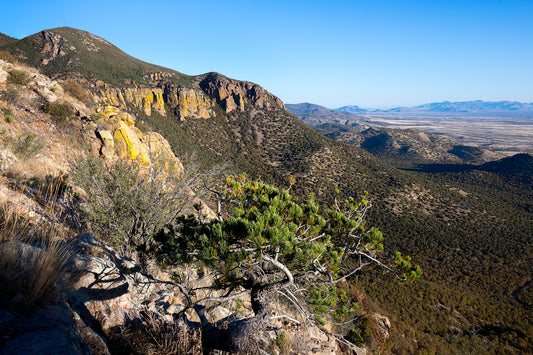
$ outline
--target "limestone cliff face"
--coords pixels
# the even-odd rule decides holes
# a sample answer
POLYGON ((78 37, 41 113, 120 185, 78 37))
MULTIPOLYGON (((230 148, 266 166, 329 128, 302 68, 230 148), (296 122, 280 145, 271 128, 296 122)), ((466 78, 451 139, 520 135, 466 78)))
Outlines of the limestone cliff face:
POLYGON ((199 84, 202 89, 207 95, 215 100, 228 113, 237 110, 244 111, 247 103, 257 109, 265 109, 284 108, 282 101, 259 86, 259 85, 248 82, 239 81, 227 78, 217 73, 208 73, 199 84))

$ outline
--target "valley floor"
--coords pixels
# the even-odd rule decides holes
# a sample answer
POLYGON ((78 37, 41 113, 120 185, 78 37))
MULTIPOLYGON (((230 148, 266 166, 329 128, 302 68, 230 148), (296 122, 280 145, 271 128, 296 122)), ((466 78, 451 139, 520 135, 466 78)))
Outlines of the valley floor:
POLYGON ((533 153, 533 119, 529 118, 501 117, 480 117, 476 116, 468 117, 422 116, 365 116, 367 124, 390 128, 399 128, 404 129, 413 128, 436 134, 441 134, 458 142, 465 145, 472 145, 504 153, 509 156, 520 152, 533 153))

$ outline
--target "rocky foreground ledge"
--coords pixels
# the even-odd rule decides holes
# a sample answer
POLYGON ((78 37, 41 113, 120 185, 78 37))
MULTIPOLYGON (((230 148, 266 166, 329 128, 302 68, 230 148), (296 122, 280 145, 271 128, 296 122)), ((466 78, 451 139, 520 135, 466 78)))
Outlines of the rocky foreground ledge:
MULTIPOLYGON (((162 270, 155 266, 144 268, 131 259, 119 257, 114 250, 90 234, 85 233, 77 236, 67 243, 73 252, 66 266, 70 285, 57 301, 24 316, 17 315, 8 310, 0 310, 0 354, 103 354, 144 353, 135 345, 143 346, 147 336, 158 342, 158 331, 165 330, 174 334, 167 334, 167 348, 152 353, 164 353, 169 350, 175 353, 202 353, 199 330, 195 326, 199 320, 192 310, 185 310, 185 299, 172 279, 170 270, 162 270), (171 343, 168 337, 173 337, 175 344, 171 343)), ((346 346, 317 328, 298 325, 284 320, 276 322, 265 331, 255 334, 249 349, 243 349, 244 353, 278 354, 282 352, 287 353, 330 354, 366 354, 364 349, 346 346), (287 339, 291 339, 292 349, 283 349, 287 339)), ((235 311, 230 304, 228 308, 220 306, 207 308, 206 317, 213 323, 221 322, 235 311)), ((27 253, 41 253, 41 245, 33 243, 24 246, 27 253)), ((248 300, 244 299, 241 315, 245 317, 248 300)), ((182 273, 191 272, 184 267, 182 273)))

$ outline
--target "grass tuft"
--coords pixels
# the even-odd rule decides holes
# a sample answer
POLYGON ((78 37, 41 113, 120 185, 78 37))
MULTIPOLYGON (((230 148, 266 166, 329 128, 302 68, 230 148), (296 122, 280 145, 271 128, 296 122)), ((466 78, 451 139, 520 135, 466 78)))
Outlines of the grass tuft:
POLYGON ((11 84, 22 85, 28 85, 31 80, 31 74, 25 71, 16 69, 13 69, 9 71, 9 75, 7 79, 7 82, 11 84))
POLYGON ((59 124, 67 122, 75 113, 75 110, 70 103, 66 102, 48 102, 43 107, 44 112, 50 114, 54 121, 59 124))
POLYGON ((86 104, 90 104, 93 100, 92 96, 83 86, 73 79, 69 78, 64 81, 62 85, 66 93, 82 102, 86 104))
MULTIPOLYGON (((22 216, 13 202, 8 202, 0 206, 0 287, 2 291, 0 295, 0 308, 21 314, 28 313, 37 308, 55 300, 67 284, 67 272, 65 267, 72 253, 68 245, 64 240, 64 233, 51 223, 42 223, 38 226, 28 217, 22 216)), ((45 213, 52 208, 45 208, 45 213)))

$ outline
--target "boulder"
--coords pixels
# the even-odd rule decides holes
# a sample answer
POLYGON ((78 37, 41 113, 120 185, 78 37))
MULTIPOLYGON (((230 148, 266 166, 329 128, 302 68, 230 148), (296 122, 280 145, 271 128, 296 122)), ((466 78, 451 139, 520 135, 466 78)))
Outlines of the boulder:
POLYGON ((135 126, 135 118, 131 115, 116 108, 107 107, 103 112, 104 117, 97 120, 97 135, 101 142, 100 153, 106 160, 112 160, 118 157, 129 160, 134 160, 147 167, 153 164, 163 164, 165 172, 173 175, 180 176, 184 169, 182 164, 178 158, 173 153, 169 143, 163 136, 158 133, 152 132, 142 132, 139 128, 135 126))
POLYGON ((150 159, 148 150, 146 145, 142 144, 134 129, 129 126, 124 121, 120 120, 116 129, 113 134, 115 149, 118 156, 124 158, 131 160, 136 160, 140 163, 146 165, 150 165, 150 159))
POLYGON ((374 313, 372 316, 374 323, 377 327, 377 329, 381 336, 385 339, 389 338, 391 325, 389 318, 378 313, 374 313))
POLYGON ((72 317, 72 313, 67 304, 63 302, 43 307, 28 315, 20 317, 9 316, 6 320, 0 312, 0 318, 4 318, 0 323, 0 333, 3 337, 0 341, 0 354, 91 354, 90 348, 85 342, 80 334, 76 325, 72 317))
POLYGON ((102 142, 102 145, 100 149, 100 154, 106 159, 111 159, 114 157, 115 153, 115 147, 113 134, 109 131, 105 130, 100 130, 96 132, 98 136, 102 142))

